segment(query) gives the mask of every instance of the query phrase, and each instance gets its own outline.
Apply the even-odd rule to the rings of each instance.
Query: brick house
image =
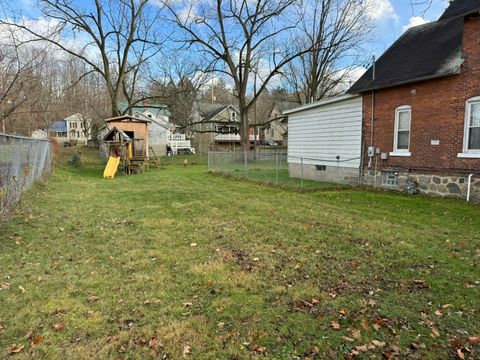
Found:
[[[363,95],[363,180],[365,184],[402,189],[415,187],[423,193],[447,196],[466,197],[469,175],[473,173],[471,190],[473,198],[480,200],[480,0],[454,0],[437,21],[411,28],[402,35],[347,92]]]

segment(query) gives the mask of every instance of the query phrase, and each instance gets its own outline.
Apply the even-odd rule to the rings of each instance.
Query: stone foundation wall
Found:
[[[304,164],[303,167],[303,178],[310,180],[333,182],[337,183],[355,185],[359,184],[359,168],[339,167],[326,165],[326,170],[317,170],[316,166]],[[289,176],[293,178],[302,178],[302,164],[289,163]]]
[[[384,172],[378,171],[376,175],[371,169],[364,172],[363,183],[367,185],[404,191],[410,182],[414,182],[416,186],[418,193],[435,196],[461,198],[465,199],[467,194],[468,182],[468,176],[450,176],[442,175],[420,174],[415,174],[404,172],[397,172],[397,184],[394,186],[384,185]],[[475,202],[480,202],[480,176],[472,176],[470,199]]]

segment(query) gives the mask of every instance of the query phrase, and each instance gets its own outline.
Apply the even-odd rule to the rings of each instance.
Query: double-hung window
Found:
[[[401,106],[395,109],[394,141],[393,152],[389,155],[398,156],[410,156],[410,139],[411,117],[411,106]]]
[[[480,157],[480,96],[469,99],[466,103],[465,116],[464,143],[463,148],[463,153],[458,154],[459,157]]]

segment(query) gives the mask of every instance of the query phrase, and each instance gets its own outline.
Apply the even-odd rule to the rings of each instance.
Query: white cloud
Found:
[[[378,22],[382,21],[393,20],[397,21],[399,18],[390,0],[369,0],[368,7],[368,14],[371,19]]]
[[[404,32],[410,28],[413,27],[425,24],[426,23],[430,22],[430,20],[428,20],[420,16],[412,16],[409,20],[408,24],[407,24],[402,27],[402,31]]]

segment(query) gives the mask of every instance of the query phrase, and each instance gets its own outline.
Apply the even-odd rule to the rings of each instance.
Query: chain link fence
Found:
[[[50,141],[45,139],[39,139],[10,135],[0,133],[0,218],[15,207],[24,191],[31,187],[34,182],[44,174],[51,172],[52,162],[52,146]]]
[[[309,180],[316,177],[312,174],[312,166],[315,173],[319,169],[312,164],[318,159],[296,157],[288,155],[285,149],[273,149],[263,149],[256,152],[252,151],[248,152],[236,151],[230,152],[210,151],[208,154],[208,171],[214,173],[235,178],[247,179],[287,187],[306,189],[338,189],[346,187],[346,184],[341,184],[336,181],[338,176],[323,179],[319,178],[320,181]],[[358,174],[357,177],[352,176],[352,183],[358,183]]]

